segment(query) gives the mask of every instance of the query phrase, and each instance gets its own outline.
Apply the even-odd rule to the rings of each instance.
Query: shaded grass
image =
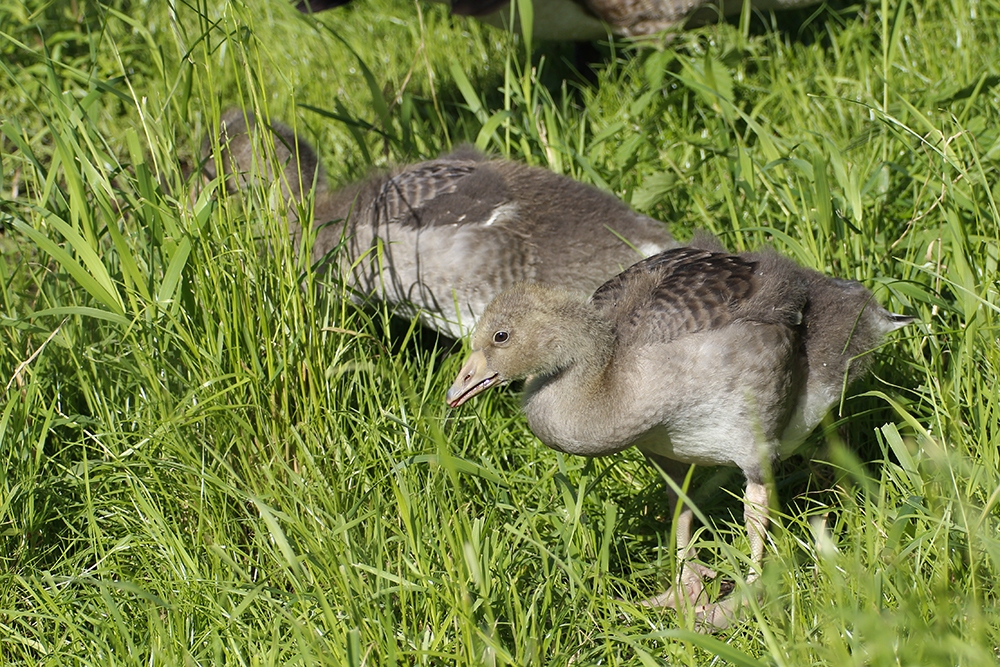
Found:
[[[4,262],[0,262],[0,658],[4,663],[153,664],[710,664],[716,655],[735,664],[986,664],[997,661],[998,488],[997,333],[997,7],[991,3],[876,4],[810,21],[799,33],[749,34],[729,24],[679,37],[672,50],[614,46],[591,88],[563,82],[559,53],[545,52],[526,63],[521,42],[430,9],[373,1],[313,22],[280,6],[97,4],[80,0],[75,11],[37,4],[0,9],[2,210]],[[743,625],[717,639],[690,635],[693,621],[627,603],[663,588],[674,568],[662,483],[632,452],[597,462],[572,458],[541,448],[518,414],[514,392],[499,392],[459,412],[447,413],[441,398],[458,365],[453,345],[394,318],[387,306],[351,304],[334,276],[315,275],[307,253],[264,241],[286,235],[278,187],[227,199],[192,174],[202,136],[233,102],[291,123],[317,146],[334,183],[388,162],[425,157],[462,140],[597,184],[671,224],[680,236],[705,227],[736,250],[769,243],[810,267],[866,282],[884,304],[920,319],[879,352],[874,374],[855,388],[802,454],[777,468],[781,505],[763,574],[763,596]],[[716,488],[716,471],[699,471],[689,487],[711,522],[699,535],[703,558],[731,579],[747,569],[738,501]],[[741,480],[730,474],[723,487],[738,494]]]

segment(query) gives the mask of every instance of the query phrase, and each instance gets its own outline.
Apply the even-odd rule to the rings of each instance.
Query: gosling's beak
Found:
[[[477,350],[471,353],[455,381],[446,394],[446,401],[449,407],[455,408],[497,383],[498,379],[498,374],[490,369],[485,356],[482,350]]]

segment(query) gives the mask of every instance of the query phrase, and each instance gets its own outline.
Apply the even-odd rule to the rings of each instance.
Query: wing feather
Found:
[[[491,173],[489,163],[456,156],[417,164],[386,179],[373,201],[373,220],[376,225],[398,224],[417,229],[425,227],[477,223],[486,224],[511,197],[504,180]]]
[[[757,261],[735,255],[686,247],[666,251],[639,262],[598,288],[591,298],[591,302],[614,322],[619,342],[627,344],[639,337],[659,342],[667,342],[683,335],[721,327],[734,320],[739,315],[740,307],[757,291],[758,283],[754,276]]]

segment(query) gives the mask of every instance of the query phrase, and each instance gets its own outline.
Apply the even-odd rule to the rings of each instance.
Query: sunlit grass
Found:
[[[783,17],[774,31],[722,25],[678,37],[671,49],[608,47],[591,86],[577,82],[565,48],[541,47],[529,63],[520,39],[450,17],[440,8],[373,0],[312,20],[279,3],[175,4],[83,1],[0,7],[0,600],[0,662],[32,664],[654,664],[831,665],[982,665],[998,661],[1000,626],[994,582],[1000,574],[1000,493],[997,174],[1000,120],[996,100],[1000,12],[994,3],[883,3]],[[592,462],[541,447],[518,413],[515,391],[499,392],[450,413],[442,402],[462,348],[393,316],[388,306],[352,304],[334,276],[315,274],[307,253],[278,242],[287,233],[278,186],[230,198],[196,174],[202,138],[233,103],[292,125],[317,148],[333,184],[361,176],[373,166],[428,157],[461,141],[595,183],[670,224],[681,239],[703,227],[737,250],[769,243],[807,266],[865,282],[888,307],[919,318],[879,351],[873,375],[852,389],[802,453],[776,469],[779,499],[758,602],[738,627],[713,638],[692,634],[693,620],[631,604],[667,585],[674,567],[663,483],[635,451]],[[746,574],[737,474],[696,473],[689,490],[711,522],[699,535],[702,557],[729,579]]]

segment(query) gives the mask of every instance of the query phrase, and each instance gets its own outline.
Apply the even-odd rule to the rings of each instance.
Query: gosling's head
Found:
[[[575,359],[577,332],[586,328],[580,316],[585,307],[582,297],[543,285],[520,283],[502,292],[488,305],[476,326],[471,339],[472,351],[446,397],[449,407],[456,407],[490,387],[535,375],[555,372]]]

